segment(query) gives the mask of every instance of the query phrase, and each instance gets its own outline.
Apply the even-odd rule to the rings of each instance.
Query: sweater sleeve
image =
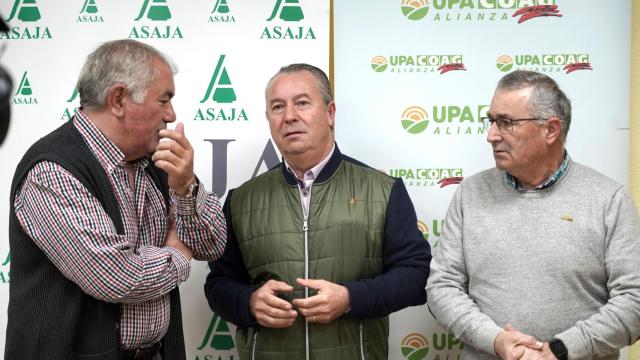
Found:
[[[383,242],[383,274],[373,278],[347,282],[345,283],[350,295],[351,309],[346,317],[362,318],[381,317],[409,306],[421,305],[426,302],[425,286],[429,272],[429,263],[431,259],[431,253],[429,244],[422,236],[417,227],[417,217],[411,200],[401,179],[397,179],[392,188],[386,213]]]
[[[211,309],[223,318],[239,327],[249,327],[258,325],[256,321],[250,314],[249,307],[250,296],[258,288],[249,284],[249,275],[244,265],[232,224],[230,205],[232,194],[232,189],[227,196],[223,209],[227,225],[227,243],[223,254],[218,260],[209,262],[210,272],[207,277],[205,285],[205,294]]]
[[[593,359],[613,352],[636,341],[640,336],[640,273],[638,266],[640,255],[640,222],[636,208],[628,194],[619,188],[603,215],[606,234],[604,245],[605,268],[608,275],[607,284],[609,291],[609,299],[597,312],[583,321],[579,321],[572,327],[555,336],[563,342],[567,348],[569,359]]]
[[[468,294],[468,284],[469,280],[463,254],[462,245],[464,240],[463,225],[464,219],[462,209],[462,193],[464,186],[464,181],[458,188],[451,202],[446,215],[441,238],[434,252],[434,257],[431,263],[431,271],[427,286],[427,295],[429,308],[437,322],[465,343],[494,356],[494,344],[495,338],[502,329],[487,315],[483,313]]]

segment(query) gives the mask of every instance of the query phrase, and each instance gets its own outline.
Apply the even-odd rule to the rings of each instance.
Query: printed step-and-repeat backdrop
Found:
[[[439,240],[443,217],[458,180],[494,164],[479,118],[486,112],[497,79],[516,68],[548,72],[566,91],[574,105],[574,119],[567,146],[572,157],[626,184],[629,57],[629,0],[606,3],[601,1],[535,0],[374,0],[369,1],[334,1],[334,62],[337,109],[336,135],[342,151],[372,166],[404,180],[415,205],[425,240],[435,247]],[[70,118],[80,103],[74,85],[85,58],[100,42],[127,37],[147,42],[165,53],[177,65],[175,109],[196,152],[195,171],[208,189],[222,195],[279,162],[279,154],[270,138],[264,111],[264,85],[282,65],[297,62],[313,63],[328,72],[330,65],[330,0],[195,0],[191,1],[161,0],[110,1],[102,0],[6,0],[0,4],[0,14],[8,21],[11,31],[0,36],[4,52],[0,61],[13,77],[12,120],[8,138],[0,149],[0,161],[6,174],[0,180],[0,229],[7,229],[10,181],[16,165],[29,145]],[[181,286],[187,355],[191,360],[235,360],[234,327],[209,310],[203,292],[207,264],[194,262],[189,280]],[[392,315],[389,359],[458,360],[462,343],[435,324],[425,304]],[[7,309],[11,254],[6,230],[0,231],[0,309]],[[0,332],[6,329],[6,313],[0,313]],[[4,336],[0,336],[0,353],[4,352]]]
[[[573,118],[566,146],[573,159],[601,171],[621,183],[627,185],[629,90],[630,1],[510,0],[395,0],[391,1],[334,1],[335,43],[335,93],[337,100],[336,136],[343,152],[391,175],[403,178],[417,211],[420,228],[432,247],[437,247],[448,205],[460,179],[494,166],[492,152],[480,119],[488,109],[497,81],[508,72],[520,69],[542,72],[554,78],[572,101]],[[391,317],[390,359],[457,360],[463,345],[436,324],[426,305],[402,310]],[[518,221],[518,219],[496,219],[496,221]]]

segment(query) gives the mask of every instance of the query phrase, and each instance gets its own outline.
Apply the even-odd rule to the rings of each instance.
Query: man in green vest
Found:
[[[227,222],[228,242],[223,256],[216,262],[210,262],[211,271],[204,287],[212,310],[237,326],[237,349],[240,359],[388,359],[388,315],[405,307],[424,304],[426,300],[425,286],[429,271],[430,248],[418,229],[415,211],[402,181],[391,177],[342,154],[335,143],[333,132],[336,107],[332,98],[329,80],[322,70],[307,64],[294,64],[284,67],[270,80],[266,88],[266,113],[273,138],[284,159],[280,165],[229,192],[224,207]]]

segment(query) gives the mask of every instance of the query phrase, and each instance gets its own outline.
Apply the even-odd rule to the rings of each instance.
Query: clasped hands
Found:
[[[509,324],[498,334],[494,342],[494,349],[497,355],[504,360],[536,360],[540,359],[545,360],[557,360],[551,351],[548,342],[540,342],[533,336],[522,333]]]
[[[293,287],[285,282],[270,280],[251,294],[249,307],[251,314],[261,326],[273,328],[283,328],[291,326],[299,314],[303,316],[309,322],[325,324],[330,322],[343,315],[349,307],[350,302],[349,293],[346,287],[324,280],[297,278],[296,282],[300,285],[317,291],[316,295],[305,298],[294,299],[291,303],[277,296],[281,293],[293,293]],[[293,309],[293,305],[297,306],[297,311]]]

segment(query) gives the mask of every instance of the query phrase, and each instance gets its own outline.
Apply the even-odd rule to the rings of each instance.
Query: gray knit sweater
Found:
[[[508,324],[543,341],[558,337],[566,345],[570,359],[617,358],[619,348],[634,342],[640,335],[640,225],[636,208],[622,186],[594,170],[571,161],[567,172],[552,186],[543,190],[519,192],[506,183],[504,173],[494,168],[465,179],[455,193],[446,217],[441,240],[435,250],[427,287],[428,306],[438,322],[466,344],[463,356],[467,359],[495,359],[494,340],[501,328]]]

